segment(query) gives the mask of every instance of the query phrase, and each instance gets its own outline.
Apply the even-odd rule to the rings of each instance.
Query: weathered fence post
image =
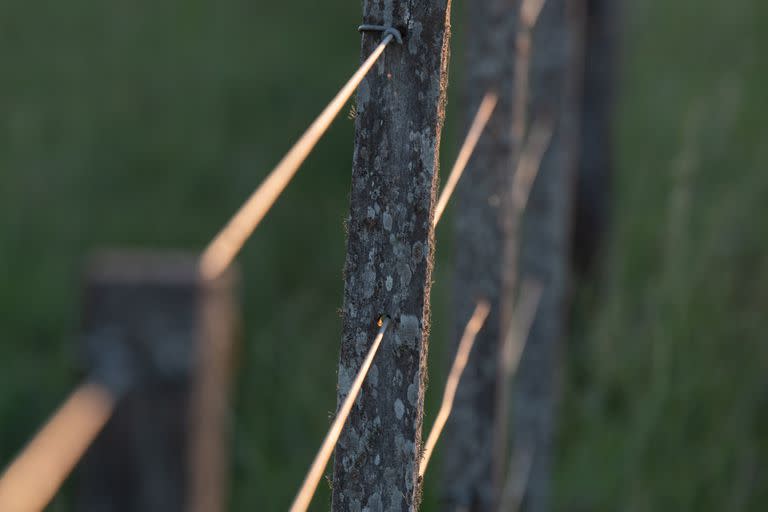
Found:
[[[578,0],[543,0],[543,11],[536,17],[541,1],[509,2],[482,0],[467,5],[467,87],[466,112],[472,112],[480,97],[490,88],[498,89],[500,102],[459,190],[456,231],[455,318],[468,316],[474,296],[481,295],[491,300],[494,311],[479,336],[455,403],[445,442],[442,498],[446,510],[494,511],[510,455],[506,438],[512,436],[515,451],[534,458],[530,476],[526,502],[527,510],[546,510],[555,404],[556,352],[563,333],[569,266],[570,219],[575,161],[576,96],[579,68],[581,31]],[[512,393],[506,391],[506,381],[499,365],[500,348],[510,326],[519,284],[529,278],[543,286],[542,299]],[[532,125],[548,126],[552,122],[551,143],[542,161],[522,228],[515,196],[513,173]],[[514,421],[509,425],[505,395],[514,396]],[[521,31],[533,30],[531,40]],[[528,13],[521,19],[520,7]],[[462,326],[456,325],[457,338]]]
[[[466,31],[464,56],[465,66],[465,95],[462,99],[465,123],[469,123],[473,114],[486,91],[493,88],[499,94],[499,102],[457,191],[454,287],[454,339],[457,344],[464,327],[463,322],[472,312],[477,297],[484,297],[491,302],[491,311],[483,329],[478,333],[473,351],[457,393],[452,414],[448,421],[444,442],[441,499],[444,510],[491,511],[495,499],[492,472],[498,358],[502,331],[500,312],[502,289],[505,242],[504,202],[509,201],[515,150],[512,138],[512,128],[515,114],[513,76],[519,2],[498,2],[491,0],[470,1],[465,7]]]
[[[78,489],[78,511],[182,511],[219,512],[225,507],[226,467],[227,391],[230,379],[230,363],[236,324],[235,275],[232,271],[215,280],[205,281],[199,278],[196,256],[176,253],[110,252],[95,256],[87,268],[84,299],[85,356],[93,379],[107,383],[108,388],[125,390],[109,422],[86,454],[80,466]]]
[[[583,62],[583,0],[546,0],[533,32],[530,62],[530,88],[528,108],[530,123],[546,115],[554,122],[550,146],[544,157],[528,203],[522,227],[519,266],[520,281],[533,279],[542,285],[541,301],[513,384],[512,397],[512,443],[517,459],[531,459],[529,474],[517,476],[528,481],[522,509],[527,512],[546,512],[550,510],[550,503],[556,408],[559,396],[558,383],[561,377],[560,352],[566,332],[568,299],[570,290],[570,247],[575,176],[578,160],[578,137],[580,96]],[[514,295],[507,293],[504,300],[514,300]]]
[[[357,98],[356,130],[348,230],[342,334],[338,384],[339,403],[343,399],[377,330],[377,319],[384,314],[393,320],[335,452],[333,486],[333,510],[414,510],[419,498],[418,468],[421,440],[433,245],[432,219],[437,181],[439,140],[442,127],[447,73],[449,31],[448,26],[449,7],[446,0],[363,0],[363,23],[391,26],[403,33],[403,45],[391,45],[360,87]],[[362,57],[366,57],[381,40],[381,33],[369,32],[363,34]]]

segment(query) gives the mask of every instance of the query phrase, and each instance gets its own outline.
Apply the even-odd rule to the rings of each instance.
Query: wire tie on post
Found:
[[[363,24],[358,27],[359,32],[373,31],[378,32],[382,32],[382,36],[385,37],[388,35],[392,35],[395,40],[400,44],[404,43],[400,31],[395,28],[390,26],[367,24]]]

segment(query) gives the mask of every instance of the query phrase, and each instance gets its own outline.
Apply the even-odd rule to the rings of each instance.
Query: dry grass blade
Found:
[[[424,475],[435,446],[450,415],[458,386],[462,375],[467,364],[470,353],[477,335],[484,324],[490,311],[490,304],[482,299],[477,305],[474,312],[466,326],[459,345],[445,388],[441,405],[434,424],[429,434],[419,468],[419,477]]]
[[[230,265],[247,239],[253,232],[298,170],[301,165],[349,99],[368,72],[383,53],[387,45],[394,38],[388,34],[332,100],[235,215],[217,235],[204,251],[200,261],[200,272],[204,279],[215,279]]]
[[[17,512],[40,511],[50,502],[64,481],[111,416],[115,402],[108,390],[94,383],[86,383],[74,391],[67,400],[0,477],[0,510]]]
[[[485,128],[498,102],[498,95],[494,92],[488,92],[483,99],[473,120],[467,135],[463,143],[445,186],[442,191],[436,208],[433,220],[433,227],[437,225],[445,210],[452,194],[468,163]]]
[[[389,318],[383,318],[378,332],[365,359],[352,384],[329,430],[291,507],[289,512],[302,512],[307,510],[325,468],[337,443],[343,427],[353,406],[390,322]]]

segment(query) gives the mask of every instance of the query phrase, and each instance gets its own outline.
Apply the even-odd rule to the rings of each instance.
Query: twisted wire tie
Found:
[[[363,24],[358,27],[358,32],[368,32],[366,31],[382,32],[382,36],[385,37],[388,35],[392,35],[395,40],[400,44],[404,43],[400,31],[395,28],[390,26],[367,24]]]

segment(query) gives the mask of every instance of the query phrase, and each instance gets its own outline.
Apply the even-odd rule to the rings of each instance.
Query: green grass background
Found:
[[[250,2],[243,0],[134,0],[130,2],[7,0],[0,2],[0,464],[9,460],[76,382],[80,267],[90,249],[106,246],[201,249],[356,67],[359,49],[360,3],[339,1]],[[625,30],[614,231],[602,293],[580,289],[578,333],[569,344],[567,382],[558,447],[557,500],[559,510],[697,511],[762,510],[768,500],[768,378],[767,318],[768,300],[768,159],[767,94],[768,4],[759,0],[651,0],[630,5]],[[286,510],[322,437],[334,407],[344,244],[342,220],[346,213],[352,150],[352,122],[341,116],[238,259],[244,272],[243,309],[245,328],[241,346],[234,409],[231,510]],[[427,424],[431,424],[443,382],[450,284],[450,217],[439,228]],[[455,5],[452,77],[442,159],[446,167],[455,157],[463,34],[460,19],[467,0]],[[434,510],[438,471],[430,471],[425,486],[425,510]],[[70,493],[65,491],[49,509],[70,511]],[[327,509],[327,485],[315,501],[316,510]]]

